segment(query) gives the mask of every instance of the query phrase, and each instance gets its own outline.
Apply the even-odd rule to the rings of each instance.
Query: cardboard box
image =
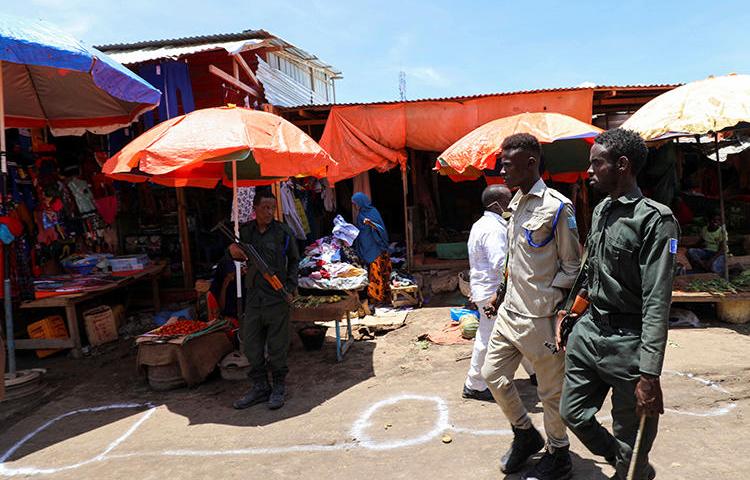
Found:
[[[109,306],[101,306],[87,311],[83,314],[86,332],[91,345],[96,346],[116,340],[118,339],[117,327],[114,313]]]

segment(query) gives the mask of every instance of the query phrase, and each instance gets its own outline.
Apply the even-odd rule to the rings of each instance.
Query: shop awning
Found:
[[[445,99],[403,102],[387,104],[332,106],[320,144],[339,164],[328,177],[331,183],[349,178],[371,169],[383,171],[406,163],[406,148],[429,151],[442,152],[459,139],[476,128],[492,120],[525,112],[555,112],[565,114],[588,123],[592,120],[593,88],[540,91],[505,94],[462,100]]]

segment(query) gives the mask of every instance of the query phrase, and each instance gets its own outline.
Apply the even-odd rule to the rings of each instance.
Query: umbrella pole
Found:
[[[8,371],[13,378],[16,373],[15,347],[12,308],[12,302],[11,291],[9,246],[4,244],[2,253],[3,257],[4,279],[3,283],[4,303],[4,307],[8,361]],[[2,203],[7,209],[7,182],[8,172],[6,147],[4,112],[4,96],[3,75],[2,70],[4,62],[0,61],[0,164],[2,175]]]
[[[237,169],[237,161],[232,161],[232,183],[233,205],[233,209],[234,231],[235,237],[239,238],[239,215],[238,200]],[[242,295],[242,284],[241,263],[235,261],[235,274],[237,310],[238,320],[242,318],[243,314]]]
[[[728,272],[728,264],[729,260],[728,255],[729,251],[728,246],[728,234],[726,226],[724,198],[722,179],[721,164],[719,154],[719,148],[718,133],[714,133],[714,142],[717,167],[719,189],[720,209],[722,227],[722,235],[724,246],[723,245],[724,253],[724,271],[723,273],[724,279],[728,281],[729,277]]]

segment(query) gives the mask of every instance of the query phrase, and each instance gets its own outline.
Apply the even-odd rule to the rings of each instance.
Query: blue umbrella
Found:
[[[162,94],[145,81],[101,52],[80,42],[67,33],[46,22],[26,19],[0,14],[0,160],[2,175],[2,201],[6,198],[7,170],[4,128],[22,128],[49,127],[54,135],[80,135],[87,131],[104,134],[129,125],[142,113],[158,106]],[[15,360],[8,252],[6,247],[4,290],[4,300],[10,375],[15,375]]]
[[[128,125],[142,113],[159,105],[161,93],[148,83],[98,50],[83,44],[68,34],[45,22],[27,20],[0,14],[0,61],[6,96],[2,105],[7,128],[24,127],[49,127],[55,135],[83,134],[86,130],[98,133],[107,133]]]

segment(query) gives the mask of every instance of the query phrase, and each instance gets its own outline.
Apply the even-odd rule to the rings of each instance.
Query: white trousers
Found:
[[[476,303],[480,313],[479,326],[475,338],[470,366],[465,383],[465,386],[473,390],[482,391],[488,388],[486,383],[481,374],[481,369],[486,357],[488,344],[494,325],[494,320],[487,317],[484,312],[484,307],[488,304],[489,298]],[[534,375],[534,370],[531,362],[526,357],[522,357],[521,364],[529,376]]]

